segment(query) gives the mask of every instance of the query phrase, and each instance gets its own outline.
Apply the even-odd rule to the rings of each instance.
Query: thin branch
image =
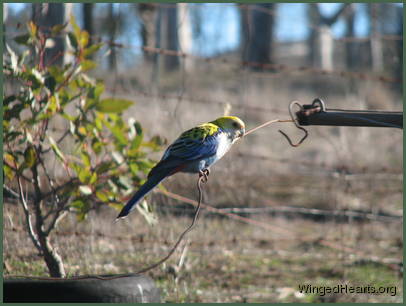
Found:
[[[17,178],[20,197],[19,197],[21,201],[26,221],[28,232],[30,237],[34,244],[34,245],[41,254],[42,252],[42,248],[39,241],[38,237],[35,231],[34,230],[33,225],[31,219],[31,215],[28,208],[28,205],[24,196],[20,177],[19,177],[17,173],[18,178]]]
[[[3,189],[7,191],[9,194],[15,198],[19,199],[20,198],[20,194],[19,196],[18,192],[15,191],[9,187],[7,185],[3,184]],[[3,195],[4,197],[4,192]]]
[[[70,131],[68,130],[66,130],[62,136],[55,142],[58,144],[59,144],[63,141],[65,137],[69,135]],[[49,147],[48,149],[42,151],[41,153],[45,154],[49,152],[52,148],[53,147]]]
[[[37,234],[34,229],[33,226],[31,219],[31,213],[30,213],[26,199],[24,195],[23,189],[21,181],[21,176],[22,176],[18,170],[17,169],[18,167],[16,162],[14,159],[14,167],[9,167],[16,171],[15,172],[17,177],[18,187],[19,198],[22,205],[23,211],[25,216],[26,224],[28,231],[30,237],[34,245],[41,254],[42,250]],[[9,143],[7,141],[7,145],[10,151],[12,151]],[[28,181],[32,181],[30,180],[28,179]]]
[[[8,162],[3,159],[3,163],[9,167],[10,167],[10,168],[16,175],[30,183],[32,183],[34,182],[33,179],[30,178],[26,176],[21,173],[19,173],[18,166],[14,162],[15,166],[10,165]]]
[[[71,179],[59,186],[54,188],[54,191],[53,190],[46,193],[42,194],[42,198],[41,199],[43,200],[54,194],[54,192],[56,193],[70,185],[76,184],[76,181],[78,181],[78,178],[71,178]]]
[[[45,165],[42,158],[38,155],[38,160],[43,169],[44,172],[49,184],[51,188],[51,191],[56,202],[57,209],[53,211],[51,209],[50,213],[43,218],[44,220],[48,217],[53,213],[54,215],[51,222],[49,223],[48,228],[43,230],[45,231],[44,232],[47,237],[53,229],[61,218],[66,215],[65,213],[61,214],[65,207],[65,205],[67,201],[61,202],[57,192],[55,188],[53,179],[51,178]],[[42,199],[43,201],[43,195],[42,197],[41,201]]]

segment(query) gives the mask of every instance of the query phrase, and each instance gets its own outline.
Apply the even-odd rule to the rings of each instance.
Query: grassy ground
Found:
[[[318,222],[296,218],[275,217],[254,215],[249,217],[275,227],[274,231],[213,215],[203,212],[195,228],[168,262],[148,273],[162,290],[163,301],[168,302],[384,302],[402,302],[402,277],[399,266],[402,256],[401,222],[384,223],[376,221],[343,223],[329,222]],[[150,227],[140,215],[135,213],[129,218],[118,223],[113,222],[116,211],[102,208],[99,212],[92,212],[86,221],[78,224],[72,215],[62,221],[54,237],[59,251],[64,259],[67,271],[70,276],[81,274],[123,273],[138,270],[164,256],[191,219],[185,216],[176,217],[166,212],[159,215],[159,223]],[[46,275],[47,271],[42,260],[36,253],[31,242],[23,230],[22,218],[16,205],[6,204],[4,208],[4,258],[5,274]],[[396,295],[352,294],[331,294],[321,295],[300,293],[298,286],[306,284],[317,286],[333,286],[343,284],[358,286],[396,286]],[[328,247],[320,241],[328,241],[333,247]]]
[[[248,224],[203,212],[196,227],[167,263],[148,273],[162,290],[163,300],[167,302],[403,302],[403,287],[401,269],[403,242],[401,217],[403,213],[403,162],[402,131],[396,129],[333,127],[309,127],[309,137],[299,148],[291,148],[277,130],[282,129],[296,141],[303,135],[291,123],[272,125],[244,138],[214,168],[204,191],[205,201],[216,207],[284,207],[289,206],[314,209],[396,215],[398,221],[348,220],[344,222],[280,215],[255,214],[245,216],[262,223]],[[220,116],[228,109],[230,114],[242,117],[249,129],[271,119],[288,119],[288,105],[293,100],[309,105],[316,96],[324,99],[328,108],[402,110],[401,92],[381,83],[305,73],[257,73],[231,66],[202,62],[191,72],[173,74],[161,79],[159,84],[151,84],[150,71],[140,67],[117,74],[103,72],[99,75],[112,95],[135,100],[136,105],[123,115],[140,121],[148,138],[157,134],[172,142],[183,130]],[[152,202],[160,221],[151,228],[137,211],[121,222],[113,223],[117,212],[105,207],[93,211],[83,223],[77,223],[74,215],[68,215],[59,225],[52,239],[63,258],[68,275],[136,272],[166,255],[180,234],[191,221],[183,204],[155,193]],[[4,206],[4,274],[47,275],[47,270],[24,230],[22,210],[11,202]],[[298,287],[305,284],[313,285],[396,286],[396,295],[384,294],[302,294]],[[164,183],[167,189],[193,199],[197,198],[195,180],[186,175],[180,174]],[[55,178],[65,175],[64,170],[51,166]],[[72,144],[61,145],[63,152],[70,152]],[[172,98],[152,94],[155,90]],[[162,153],[154,155],[157,160]]]

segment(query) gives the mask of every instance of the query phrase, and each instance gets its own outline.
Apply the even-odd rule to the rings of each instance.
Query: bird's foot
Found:
[[[206,169],[199,171],[199,178],[202,178],[202,182],[206,183],[208,181],[208,177],[210,173],[210,170],[206,168]]]

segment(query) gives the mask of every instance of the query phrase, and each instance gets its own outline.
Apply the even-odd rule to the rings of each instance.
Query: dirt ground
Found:
[[[242,216],[254,220],[258,224],[249,224],[203,211],[197,225],[170,259],[161,266],[147,273],[161,289],[163,301],[168,302],[403,302],[402,265],[402,220],[352,221],[320,221],[291,216],[287,217],[264,214],[246,214]],[[72,214],[60,223],[53,240],[63,258],[68,275],[119,273],[134,272],[156,261],[166,255],[180,234],[192,220],[184,212],[175,216],[176,207],[169,203],[156,205],[158,221],[154,226],[148,225],[143,217],[136,212],[122,222],[114,223],[116,211],[110,208],[105,208],[92,212],[84,222],[78,223]],[[4,206],[4,235],[3,239],[4,275],[47,275],[46,268],[23,229],[23,219],[19,206],[7,202]],[[299,291],[300,285],[325,286],[345,285],[352,286],[390,287],[392,291],[382,294],[332,294],[307,294]]]

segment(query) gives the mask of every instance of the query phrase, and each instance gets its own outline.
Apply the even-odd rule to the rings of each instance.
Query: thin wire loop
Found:
[[[319,106],[321,110],[319,110],[324,112],[326,111],[326,107],[325,102],[321,99],[319,98],[315,98],[312,103],[312,106],[315,107]]]
[[[278,130],[287,140],[292,147],[298,147],[308,136],[308,131],[304,128],[298,125],[297,121],[294,117],[293,112],[293,106],[297,105],[298,107],[299,105],[300,110],[303,111],[303,108],[301,104],[297,101],[294,101],[290,103],[289,108],[289,113],[292,120],[294,124],[298,129],[302,130],[305,134],[299,141],[298,143],[294,144],[291,140],[289,136],[281,130]]]

